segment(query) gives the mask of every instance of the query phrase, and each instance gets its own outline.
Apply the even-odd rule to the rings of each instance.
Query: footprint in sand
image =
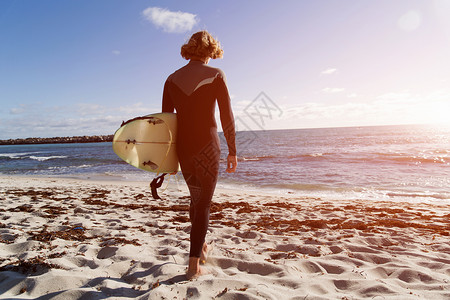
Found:
[[[103,248],[98,252],[97,257],[99,259],[106,259],[111,257],[114,256],[119,248],[117,247],[113,247],[107,246]]]

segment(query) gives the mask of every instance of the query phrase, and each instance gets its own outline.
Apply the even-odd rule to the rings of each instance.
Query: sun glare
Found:
[[[435,103],[431,109],[431,114],[428,116],[429,118],[430,123],[435,123],[446,124],[450,126],[450,100],[446,100],[448,101],[442,101]]]

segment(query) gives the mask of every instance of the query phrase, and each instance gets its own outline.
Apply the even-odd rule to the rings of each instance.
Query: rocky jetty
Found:
[[[51,144],[74,143],[87,143],[108,142],[112,142],[113,138],[113,135],[101,135],[99,136],[83,136],[63,137],[41,138],[32,138],[18,139],[0,140],[0,145],[10,145],[31,144]]]

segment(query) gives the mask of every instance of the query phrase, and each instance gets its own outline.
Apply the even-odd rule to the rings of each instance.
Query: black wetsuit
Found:
[[[234,119],[224,73],[219,69],[211,67],[200,61],[191,60],[187,65],[176,71],[167,78],[164,88],[162,108],[162,112],[173,112],[176,108],[177,116],[177,152],[182,172],[190,191],[191,198],[190,209],[190,217],[192,225],[190,236],[191,247],[190,252],[190,257],[200,257],[208,226],[210,206],[218,176],[220,153],[220,147],[215,118],[215,106],[216,100],[219,106],[221,122],[230,155],[236,155]]]

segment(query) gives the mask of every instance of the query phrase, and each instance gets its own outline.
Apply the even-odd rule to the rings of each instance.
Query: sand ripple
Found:
[[[424,204],[357,201],[333,201],[295,196],[279,196],[232,191],[217,191],[211,210],[210,228],[207,239],[216,243],[205,267],[212,273],[192,282],[185,278],[190,226],[188,215],[189,201],[186,191],[170,187],[161,200],[152,200],[146,183],[101,182],[61,179],[2,177],[0,181],[0,298],[17,299],[39,298],[44,299],[127,299],[386,299],[450,299],[450,207]]]

